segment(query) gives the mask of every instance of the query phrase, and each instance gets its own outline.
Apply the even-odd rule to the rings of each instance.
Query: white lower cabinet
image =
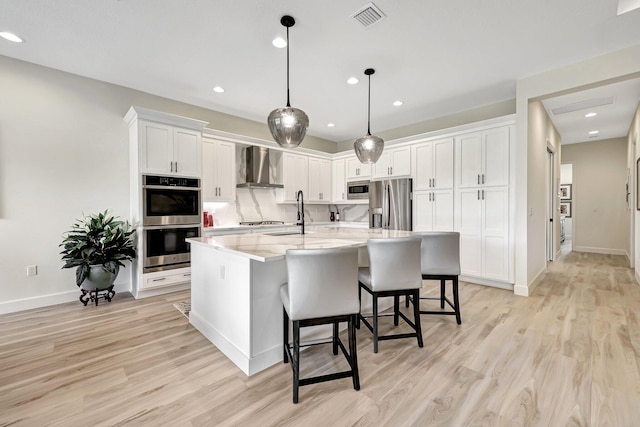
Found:
[[[454,209],[453,190],[440,190],[438,191],[426,191],[414,192],[413,199],[414,212],[413,213],[413,231],[453,231],[454,227]]]
[[[460,258],[462,274],[491,280],[510,282],[509,243],[509,187],[491,187],[460,189],[456,191],[456,214],[455,229],[460,232]]]
[[[183,268],[172,270],[162,271],[144,274],[142,275],[142,279],[138,290],[148,290],[163,287],[189,283],[191,279],[191,270],[189,266],[185,268]]]

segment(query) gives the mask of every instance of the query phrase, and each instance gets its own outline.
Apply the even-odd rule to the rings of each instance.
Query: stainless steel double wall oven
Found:
[[[185,239],[201,236],[201,195],[200,180],[196,178],[187,178],[144,175],[143,180],[143,209],[144,273],[187,267],[190,265],[190,248]]]

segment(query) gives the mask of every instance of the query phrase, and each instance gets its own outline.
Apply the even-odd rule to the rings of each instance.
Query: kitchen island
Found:
[[[303,235],[274,233],[215,236],[187,239],[191,246],[191,302],[190,323],[208,339],[247,375],[252,375],[282,360],[282,305],[279,293],[280,286],[287,281],[285,254],[287,249],[314,249],[344,247],[360,247],[360,265],[367,265],[366,244],[370,238],[388,238],[409,236],[412,232],[391,230],[333,227],[322,227]],[[329,335],[331,327],[309,330],[303,337]],[[368,294],[363,293],[363,308],[369,306]]]

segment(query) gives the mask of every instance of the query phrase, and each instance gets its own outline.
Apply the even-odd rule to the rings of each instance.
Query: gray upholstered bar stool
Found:
[[[460,273],[460,234],[457,232],[423,232],[425,233],[413,233],[422,239],[421,248],[421,268],[423,280],[440,280],[440,297],[430,296],[421,297],[422,300],[439,300],[441,310],[420,310],[421,314],[451,315],[455,315],[457,324],[461,324],[460,308],[458,290],[458,277]],[[445,284],[449,279],[452,283],[452,288],[453,302],[446,297],[445,290]],[[443,311],[446,303],[451,307],[452,311]]]
[[[288,275],[288,283],[282,285],[280,291],[283,307],[283,321],[284,363],[291,361],[293,373],[293,402],[298,403],[298,390],[300,386],[348,377],[352,377],[354,390],[360,389],[357,359],[355,326],[359,310],[358,287],[358,248],[334,248],[332,249],[316,249],[286,250],[286,260]],[[300,358],[300,348],[306,346],[333,343],[333,354],[337,356],[339,347],[350,365],[350,370],[302,379],[299,378]],[[322,325],[333,324],[333,337],[328,341],[300,344],[300,327]],[[339,322],[347,322],[349,351],[347,352],[338,334]],[[289,318],[292,322],[293,343],[289,345]]]
[[[419,292],[422,285],[420,265],[420,249],[421,239],[414,237],[404,238],[370,239],[367,244],[369,259],[369,267],[358,268],[359,292],[360,300],[362,288],[372,295],[373,310],[371,316],[365,316],[361,313],[358,319],[358,328],[361,320],[373,334],[373,347],[374,353],[378,353],[378,341],[383,340],[416,337],[419,347],[423,347],[422,335],[420,321],[419,302],[414,305],[414,318],[413,322],[399,310],[399,296],[413,297],[412,301],[419,301]],[[378,310],[378,298],[394,296],[394,325],[398,325],[399,316],[414,329],[414,333],[405,333],[380,336],[378,332],[379,317],[392,315],[379,315]],[[367,317],[372,318],[372,325],[367,321]]]

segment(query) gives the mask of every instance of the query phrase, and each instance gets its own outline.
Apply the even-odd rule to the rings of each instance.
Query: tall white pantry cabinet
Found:
[[[461,252],[460,256],[462,275],[508,284],[513,284],[513,262],[514,258],[512,236],[513,225],[510,220],[512,199],[511,190],[511,163],[514,147],[514,128],[510,125],[462,134],[455,137],[455,208],[454,229],[460,232]]]

